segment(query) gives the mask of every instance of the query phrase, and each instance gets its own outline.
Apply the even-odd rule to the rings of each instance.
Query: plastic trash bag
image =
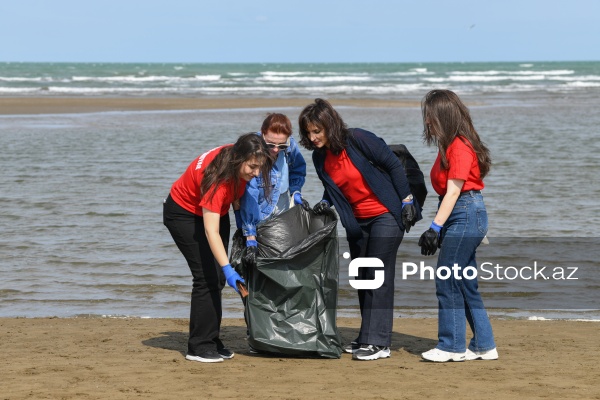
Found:
[[[338,258],[337,218],[334,212],[319,216],[299,206],[295,206],[281,214],[260,224],[257,229],[257,236],[259,255],[256,269],[246,270],[241,264],[240,244],[244,245],[243,241],[233,239],[232,254],[238,253],[238,272],[245,274],[249,294],[246,300],[246,317],[249,333],[248,344],[258,351],[294,356],[340,358],[342,352],[341,341],[336,324],[336,317],[339,267]]]

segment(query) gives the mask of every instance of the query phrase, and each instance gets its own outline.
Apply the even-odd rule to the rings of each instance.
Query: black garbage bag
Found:
[[[243,257],[245,253],[246,249],[246,240],[242,233],[242,229],[238,228],[234,233],[232,239],[231,252],[230,250],[229,260],[231,265],[246,282],[247,280],[247,268],[243,261]]]
[[[311,357],[340,358],[342,352],[341,341],[336,323],[336,316],[339,266],[338,259],[337,216],[333,213],[318,216],[311,210],[305,210],[298,205],[259,225],[257,231],[259,255],[256,269],[246,270],[249,295],[246,299],[246,316],[249,334],[248,344],[258,351],[294,356]]]

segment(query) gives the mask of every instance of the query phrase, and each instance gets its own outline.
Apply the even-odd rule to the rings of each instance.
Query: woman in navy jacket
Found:
[[[316,213],[330,212],[330,205],[334,206],[345,229],[352,259],[359,257],[372,257],[381,259],[384,266],[384,284],[377,289],[360,289],[358,293],[362,319],[359,337],[344,349],[353,354],[353,358],[360,360],[373,360],[390,357],[390,350],[393,320],[394,284],[396,254],[405,232],[421,218],[419,206],[414,203],[402,164],[381,138],[365,130],[348,128],[332,105],[324,99],[315,99],[315,102],[305,107],[299,118],[301,145],[313,151],[312,158],[317,173],[324,186],[323,199],[313,207]],[[358,279],[373,280],[375,272],[372,268],[360,268]]]

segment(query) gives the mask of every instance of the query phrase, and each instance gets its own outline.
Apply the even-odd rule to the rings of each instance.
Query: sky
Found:
[[[23,62],[244,62],[252,63],[285,62],[460,62],[483,61],[600,61],[600,0],[278,0],[0,0],[0,61]]]

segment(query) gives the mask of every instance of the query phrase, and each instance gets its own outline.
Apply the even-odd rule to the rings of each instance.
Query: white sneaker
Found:
[[[185,358],[190,361],[194,361],[207,363],[211,363],[222,362],[224,361],[221,355],[216,351],[208,350],[195,355],[187,354]]]
[[[353,359],[358,360],[362,360],[366,361],[375,360],[382,358],[390,358],[391,354],[389,347],[372,345],[361,345],[353,354]]]
[[[475,352],[474,352],[468,349],[467,350],[465,354],[466,358],[466,360],[475,360],[479,359],[484,360],[495,360],[499,358],[498,353],[496,348],[487,351]]]
[[[453,361],[457,362],[461,361],[465,361],[466,357],[465,358],[465,353],[458,353],[448,352],[435,348],[426,352],[422,353],[422,358],[429,361],[438,362],[444,362]]]

